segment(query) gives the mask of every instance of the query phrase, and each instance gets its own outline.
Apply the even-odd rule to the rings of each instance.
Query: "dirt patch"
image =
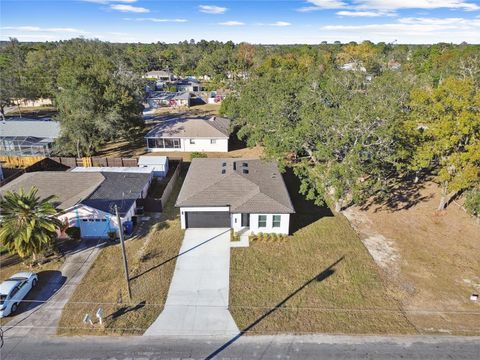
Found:
[[[409,319],[413,322],[419,331],[425,333],[480,334],[478,326],[480,319],[480,304],[470,301],[470,295],[480,290],[480,226],[457,205],[451,204],[444,213],[435,211],[440,197],[437,185],[430,182],[419,187],[419,195],[422,200],[409,207],[401,209],[390,209],[384,206],[371,206],[367,209],[353,207],[345,211],[345,215],[360,235],[361,239],[380,268],[392,293],[400,302]]]

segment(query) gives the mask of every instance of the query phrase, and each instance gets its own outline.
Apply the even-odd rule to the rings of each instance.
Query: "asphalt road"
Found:
[[[331,336],[284,336],[246,336],[233,341],[196,338],[191,339],[144,337],[81,337],[71,338],[39,337],[17,338],[7,337],[0,354],[1,360],[20,359],[136,359],[256,359],[364,359],[436,359],[480,359],[480,337],[371,337]]]

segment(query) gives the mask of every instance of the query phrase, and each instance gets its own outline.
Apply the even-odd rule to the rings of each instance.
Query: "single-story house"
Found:
[[[153,109],[161,107],[177,107],[182,106],[189,107],[191,104],[191,94],[188,92],[182,92],[178,93],[161,91],[154,91],[156,92],[151,92],[146,100],[148,107]]]
[[[154,71],[151,71],[147,72],[144,76],[144,78],[150,79],[154,79],[162,81],[173,81],[175,78],[173,74],[168,70],[158,70]]]
[[[153,177],[164,177],[167,175],[169,168],[169,164],[167,156],[139,156],[138,163],[139,169],[147,169],[153,172]]]
[[[177,92],[198,92],[202,90],[201,84],[196,80],[194,79],[190,79],[186,80],[183,80],[177,81],[176,86]]]
[[[150,130],[145,136],[148,151],[156,152],[160,151],[207,152],[228,152],[228,143],[230,132],[230,120],[226,118],[211,116],[213,117],[198,117],[194,118],[182,117],[178,117],[163,121]]]
[[[194,158],[191,164],[176,202],[176,206],[180,208],[181,224],[182,229],[193,228],[231,228],[236,232],[247,231],[253,234],[266,233],[289,234],[290,214],[295,212],[282,176],[279,171],[276,163],[259,159],[211,158]]]
[[[55,206],[59,212],[57,216],[62,222],[67,223],[71,227],[80,227],[81,237],[91,237],[106,238],[110,231],[117,231],[119,226],[115,214],[114,205],[117,205],[122,224],[131,220],[135,213],[137,200],[146,197],[152,178],[152,173],[83,172],[65,172],[46,171],[26,173],[0,188],[0,194],[10,191],[18,191],[23,188],[26,192],[33,186],[38,187],[38,194],[42,199],[51,195],[56,195]]]
[[[7,118],[8,120],[4,121],[0,121],[0,155],[7,156],[50,156],[54,141],[60,136],[60,123],[49,119],[43,119]]]

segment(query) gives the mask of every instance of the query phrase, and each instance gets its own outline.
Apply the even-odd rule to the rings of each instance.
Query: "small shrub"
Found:
[[[240,240],[240,236],[232,229],[230,233],[231,237],[231,241],[238,241]]]
[[[79,240],[81,236],[80,228],[78,227],[70,227],[66,229],[65,232],[70,238],[75,240]]]
[[[465,198],[465,207],[470,214],[476,216],[480,216],[480,188],[476,189],[473,189],[467,192]]]
[[[117,232],[113,230],[112,230],[107,233],[109,240],[114,241],[117,237]]]
[[[207,158],[207,154],[202,152],[192,152],[190,156],[191,159],[198,158]]]

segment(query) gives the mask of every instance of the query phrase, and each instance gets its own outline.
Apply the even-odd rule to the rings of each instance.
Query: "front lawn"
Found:
[[[292,218],[293,235],[282,241],[263,242],[253,241],[248,248],[233,248],[231,255],[230,286],[230,309],[238,327],[250,334],[291,333],[299,333],[400,334],[415,333],[415,329],[404,316],[399,305],[388,292],[371,257],[346,219],[340,215],[333,215],[328,209],[315,206],[298,194],[298,180],[289,172],[285,177],[297,213]]]
[[[186,174],[186,166],[184,166],[168,202],[165,207],[160,219],[151,218],[145,232],[140,231],[140,235],[126,241],[127,256],[129,264],[133,300],[128,299],[120,245],[109,246],[103,249],[64,309],[57,332],[60,335],[99,335],[124,334],[141,335],[158,316],[163,309],[176,261],[183,237],[183,232],[180,228],[179,210],[173,207]],[[100,325],[95,318],[95,313],[100,305],[104,311],[104,326]],[[96,322],[94,326],[85,325],[82,321],[86,313],[90,314]]]

